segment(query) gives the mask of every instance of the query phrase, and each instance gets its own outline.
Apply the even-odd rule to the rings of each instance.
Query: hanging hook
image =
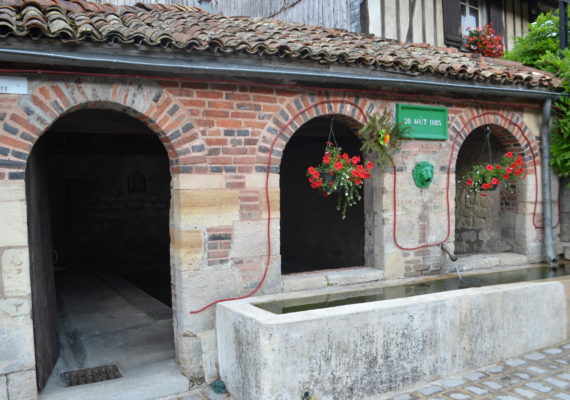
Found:
[[[327,142],[331,142],[337,147],[339,147],[337,143],[336,138],[334,134],[333,127],[334,121],[334,117],[331,116],[331,120],[330,124],[329,133],[328,137]],[[331,140],[332,137],[332,141]]]

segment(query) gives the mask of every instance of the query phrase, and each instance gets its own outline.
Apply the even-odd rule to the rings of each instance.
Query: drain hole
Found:
[[[60,377],[66,386],[74,386],[99,382],[118,378],[122,377],[116,365],[107,365],[103,366],[79,370],[64,372],[60,374]]]

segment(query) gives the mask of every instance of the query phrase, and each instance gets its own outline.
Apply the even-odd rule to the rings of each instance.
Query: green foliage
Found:
[[[549,12],[538,16],[535,22],[529,24],[529,30],[527,36],[515,38],[515,47],[510,51],[506,52],[504,58],[507,59],[521,62],[526,65],[556,73],[556,71],[551,64],[543,62],[542,59],[546,54],[557,54],[559,47],[559,19],[556,13]]]
[[[557,107],[561,116],[555,122],[555,129],[551,137],[551,153],[552,159],[551,163],[557,171],[560,177],[566,177],[570,176],[570,100],[567,98],[563,98],[557,103]]]
[[[551,72],[563,79],[563,88],[566,93],[570,93],[570,50],[565,49],[560,56],[559,45],[559,18],[557,14],[550,12],[539,15],[536,21],[529,25],[529,31],[526,37],[520,37],[515,39],[515,47],[505,55],[506,59],[519,61],[526,65]],[[556,103],[554,111],[556,117],[551,135],[551,162],[560,177],[570,177],[570,100],[564,96]]]
[[[362,142],[361,150],[365,153],[376,153],[376,163],[380,166],[390,161],[390,151],[398,147],[399,141],[409,133],[410,127],[400,123],[395,123],[391,112],[386,109],[381,113],[372,115],[367,113],[369,122],[359,131]]]

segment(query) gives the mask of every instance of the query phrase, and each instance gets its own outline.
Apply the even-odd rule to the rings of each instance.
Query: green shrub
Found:
[[[551,12],[538,15],[536,22],[529,24],[528,34],[524,37],[516,37],[514,48],[505,54],[505,59],[519,61],[526,65],[551,72],[563,79],[563,85],[565,93],[570,93],[570,51],[566,48],[560,57],[559,44],[559,18],[556,12]],[[551,162],[560,177],[570,177],[570,101],[567,97],[563,97],[554,106],[555,120],[553,129],[551,133]]]

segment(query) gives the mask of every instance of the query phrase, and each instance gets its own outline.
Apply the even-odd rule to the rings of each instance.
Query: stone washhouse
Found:
[[[457,251],[464,268],[486,268],[544,261],[540,137],[544,103],[556,98],[562,83],[545,72],[448,48],[398,42],[363,34],[262,19],[214,15],[194,7],[155,4],[119,7],[80,1],[41,0],[0,1],[0,399],[58,398],[58,372],[116,363],[126,379],[130,377],[128,359],[149,356],[145,363],[166,362],[183,380],[179,393],[195,384],[219,379],[214,306],[195,312],[217,300],[253,295],[280,293],[447,273],[456,269],[439,243]],[[404,140],[393,156],[394,166],[376,167],[364,188],[363,200],[341,221],[331,199],[322,199],[307,186],[305,169],[320,162],[331,125],[339,144],[352,154],[361,154],[358,131],[372,114],[402,106],[436,107],[447,112],[444,138]],[[521,153],[528,175],[524,182],[473,200],[456,190],[456,180],[473,164],[507,152]],[[425,189],[416,186],[411,173],[417,163],[426,161],[434,165],[434,181]],[[143,332],[150,325],[164,347],[154,359]],[[104,360],[109,343],[130,355],[120,360]],[[143,313],[130,312],[121,296],[143,308]],[[554,229],[555,253],[562,252],[558,225]],[[552,177],[555,226],[558,179]],[[119,327],[127,320],[139,328],[136,333]],[[109,328],[112,340],[100,333]]]

